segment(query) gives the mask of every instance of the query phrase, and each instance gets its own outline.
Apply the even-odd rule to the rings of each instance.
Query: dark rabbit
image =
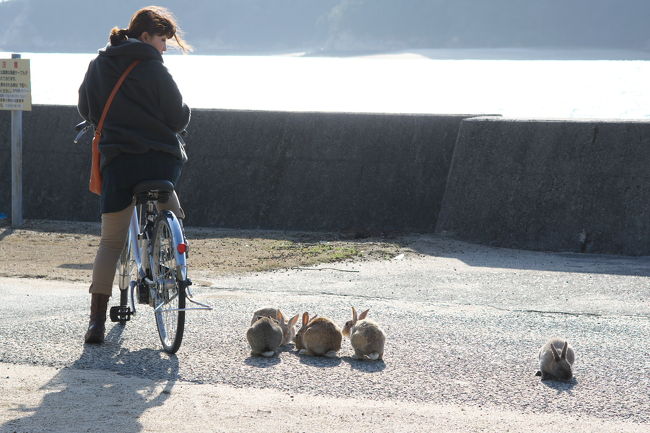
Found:
[[[277,353],[281,344],[283,337],[283,332],[277,320],[267,317],[258,316],[247,332],[247,339],[251,348],[251,356],[257,356],[272,357]]]
[[[575,355],[573,349],[566,340],[558,338],[552,338],[541,347],[539,354],[539,370],[535,375],[541,376],[541,380],[555,380],[568,381],[573,378],[573,366],[575,359]]]
[[[289,343],[294,339],[296,331],[295,326],[300,316],[297,314],[287,321],[282,312],[278,309],[270,307],[266,308],[263,308],[255,312],[251,321],[251,326],[257,317],[269,317],[277,320],[278,323],[282,329],[283,333],[283,339],[281,345],[285,345]]]

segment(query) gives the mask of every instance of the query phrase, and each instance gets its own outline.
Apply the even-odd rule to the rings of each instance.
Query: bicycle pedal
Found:
[[[133,313],[128,306],[114,306],[110,308],[110,312],[109,314],[111,322],[122,322],[129,321]]]

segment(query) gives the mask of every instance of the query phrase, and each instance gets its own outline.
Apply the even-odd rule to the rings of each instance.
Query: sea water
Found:
[[[650,119],[650,62],[642,60],[558,60],[438,59],[416,53],[344,57],[266,56],[217,56],[165,54],[164,59],[189,106],[195,108],[301,111],[365,112],[455,114],[500,114],[508,117],[527,118],[571,118]],[[31,59],[32,103],[37,104],[76,105],[77,92],[89,62],[97,54],[23,53],[22,57]],[[0,53],[0,58],[10,58],[10,53]]]

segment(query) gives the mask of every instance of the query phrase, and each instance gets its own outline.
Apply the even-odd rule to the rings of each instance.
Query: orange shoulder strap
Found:
[[[98,124],[95,129],[95,133],[92,144],[92,151],[91,172],[89,186],[89,190],[97,195],[101,195],[102,187],[102,178],[100,166],[100,160],[99,143],[105,119],[115,96],[128,75],[132,70],[141,60],[135,60],[130,64],[122,74],[115,85],[106,102]]]
[[[128,75],[132,70],[141,60],[135,60],[129,65],[119,78],[107,100],[98,124],[97,126],[95,135],[101,135],[101,130],[102,132],[104,122],[110,107],[116,94]]]

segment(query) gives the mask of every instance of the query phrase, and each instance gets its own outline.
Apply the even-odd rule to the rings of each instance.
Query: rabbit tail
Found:
[[[378,352],[374,352],[367,355],[369,359],[375,361],[373,360],[378,360],[380,358],[380,354]]]
[[[331,350],[324,354],[324,356],[329,358],[333,358],[337,357],[337,352],[333,350]]]
[[[271,357],[275,355],[275,352],[273,351],[265,351],[267,352],[262,352],[261,355],[268,358],[269,357]]]

